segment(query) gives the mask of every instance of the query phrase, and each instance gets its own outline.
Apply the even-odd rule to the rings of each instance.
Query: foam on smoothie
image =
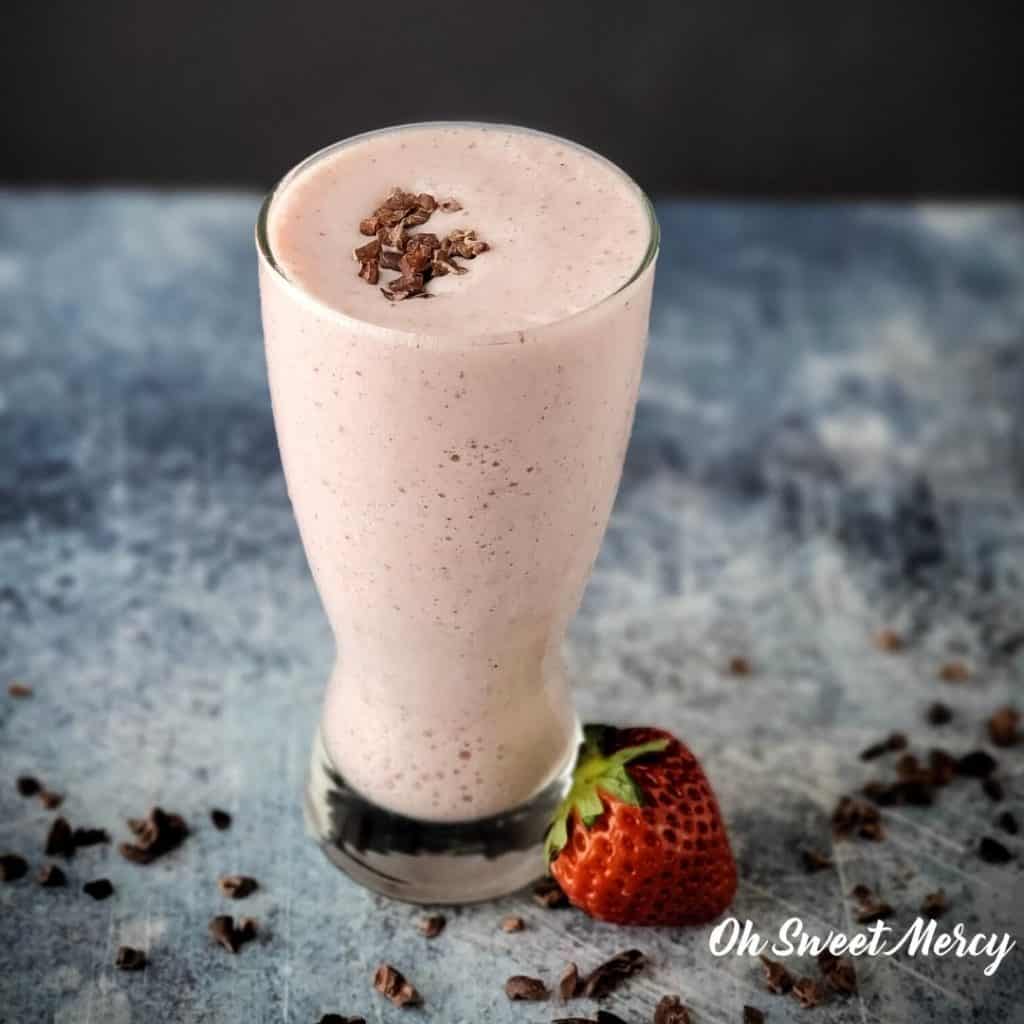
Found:
[[[274,203],[269,224],[270,245],[284,274],[322,302],[354,318],[408,332],[468,334],[498,332],[553,322],[596,304],[626,282],[641,263],[649,241],[648,216],[642,194],[618,169],[590,152],[544,134],[494,126],[418,126],[356,140],[301,170]],[[395,187],[457,200],[463,208],[454,214],[438,210],[421,230],[442,235],[455,228],[470,227],[491,247],[485,258],[474,259],[467,274],[436,279],[429,284],[433,300],[392,303],[358,277],[351,250],[367,240],[358,234],[358,224]]]

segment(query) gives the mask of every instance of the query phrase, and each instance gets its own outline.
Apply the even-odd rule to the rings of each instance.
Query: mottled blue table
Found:
[[[51,813],[15,792],[14,776],[32,773],[67,796],[61,813],[124,838],[124,820],[156,802],[186,815],[195,832],[179,851],[147,868],[127,863],[108,845],[82,850],[67,866],[69,889],[41,889],[30,877],[0,886],[0,1022],[314,1022],[328,1010],[380,1020],[543,1022],[563,1013],[556,1005],[508,1003],[501,986],[512,972],[555,978],[568,959],[586,968],[622,948],[641,947],[654,962],[607,1003],[628,1022],[646,1021],[661,994],[679,992],[700,1024],[739,1022],[744,1003],[762,1008],[776,1022],[1006,1022],[1024,1020],[1024,954],[1017,948],[991,980],[975,960],[900,957],[859,962],[861,995],[811,1010],[766,992],[754,960],[709,955],[709,929],[626,931],[535,906],[528,894],[450,913],[447,931],[428,943],[413,928],[420,911],[370,895],[331,869],[304,835],[299,796],[331,644],[293,524],[278,462],[264,373],[251,234],[258,199],[247,194],[0,193],[0,677],[31,684],[35,696],[17,701],[0,690],[0,852],[22,852],[37,870]],[[996,749],[1007,797],[1000,807],[966,781],[947,788],[935,807],[885,810],[886,841],[831,843],[829,818],[835,799],[881,771],[856,753],[891,729],[906,730],[915,749],[986,747],[985,717],[1020,692],[1024,655],[1024,211],[1018,207],[734,205],[663,203],[664,244],[644,389],[615,516],[567,652],[585,717],[663,722],[680,731],[703,759],[721,797],[743,876],[734,911],[768,935],[793,914],[813,929],[852,928],[848,891],[859,881],[876,887],[895,907],[894,928],[909,926],[925,892],[943,886],[952,905],[944,924],[1022,933],[1022,842],[993,829],[996,812],[1023,808],[1024,751]],[[263,922],[263,938],[232,958],[206,937],[211,914],[242,910]],[[426,996],[424,1010],[396,1010],[371,991],[370,974],[381,959],[403,968]],[[256,875],[262,888],[244,904],[228,904],[214,884],[228,870]],[[112,956],[122,942],[145,947],[152,963],[141,975],[115,971]],[[996,834],[1017,859],[999,867],[977,857],[978,836]],[[833,851],[836,869],[805,875],[798,854],[806,844]],[[115,897],[99,904],[80,893],[81,882],[102,874],[114,880]],[[937,698],[954,707],[955,721],[939,730],[924,723],[924,709]],[[972,678],[958,686],[936,678],[950,658],[968,664]],[[879,628],[899,630],[906,650],[885,654],[874,642]],[[205,816],[218,804],[235,815],[231,831],[215,832]],[[521,912],[527,930],[505,935],[498,919]],[[727,671],[732,656],[749,658],[749,677]]]

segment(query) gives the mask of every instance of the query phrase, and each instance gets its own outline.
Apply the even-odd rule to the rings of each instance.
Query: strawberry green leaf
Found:
[[[608,756],[603,751],[611,730],[604,726],[587,726],[585,730],[570,790],[557,809],[545,841],[545,851],[549,860],[553,859],[568,841],[569,824],[575,815],[580,827],[589,828],[606,812],[605,800],[612,800],[632,806],[642,806],[644,799],[642,791],[630,775],[626,766],[638,758],[662,752],[669,744],[669,739],[656,740],[619,750]]]

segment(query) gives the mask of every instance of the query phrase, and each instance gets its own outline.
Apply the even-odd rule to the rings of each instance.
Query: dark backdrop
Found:
[[[931,0],[757,0],[680,0],[651,4],[621,0],[528,0],[518,3],[472,0],[265,2],[261,0],[44,0],[6,4],[0,22],[0,74],[4,81],[1,180],[266,185],[307,152],[363,129],[412,120],[453,117],[516,121],[552,130],[598,148],[633,172],[651,191],[759,195],[873,194],[1016,195],[1024,178],[1019,144],[1024,112],[1017,4]]]

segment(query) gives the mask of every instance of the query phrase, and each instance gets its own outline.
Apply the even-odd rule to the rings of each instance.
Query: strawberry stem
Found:
[[[588,725],[585,730],[570,790],[557,809],[545,840],[545,852],[549,862],[560,852],[568,840],[569,821],[574,813],[582,826],[589,829],[605,811],[605,799],[613,799],[631,806],[643,806],[643,794],[630,775],[626,767],[629,763],[646,755],[663,751],[669,744],[669,739],[660,739],[620,749],[609,755],[604,754],[609,739],[616,731],[606,726]]]

